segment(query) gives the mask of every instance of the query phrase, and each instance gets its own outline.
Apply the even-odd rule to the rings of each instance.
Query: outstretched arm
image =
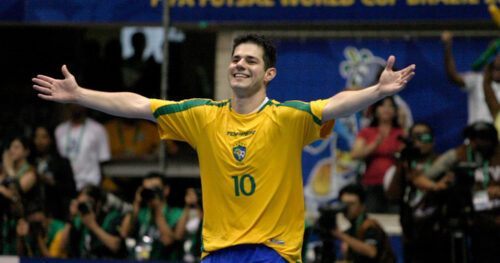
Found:
[[[491,115],[494,120],[500,110],[500,103],[499,103],[491,85],[492,81],[492,70],[493,64],[491,63],[485,67],[483,79],[483,86],[486,103],[489,109]]]
[[[390,56],[386,66],[380,77],[379,82],[373,86],[359,90],[351,91],[343,91],[330,98],[323,111],[323,121],[327,121],[342,117],[348,116],[365,108],[377,101],[387,96],[393,95],[403,89],[408,82],[414,75],[415,65],[411,65],[399,71],[394,71],[392,70],[395,60],[395,56]]]
[[[133,118],[139,118],[157,122],[151,111],[149,99],[138,94],[127,92],[101,92],[83,88],[78,85],[74,76],[70,73],[64,64],[61,69],[65,79],[55,79],[51,77],[43,75],[39,75],[31,80],[35,83],[32,87],[39,92],[38,96],[43,99],[63,103],[73,103],[77,104],[113,115],[122,117]]]
[[[447,77],[450,81],[462,87],[465,85],[464,81],[461,75],[457,72],[452,51],[452,45],[453,37],[452,33],[448,31],[444,31],[441,36],[442,41],[444,45],[444,57],[445,69]]]

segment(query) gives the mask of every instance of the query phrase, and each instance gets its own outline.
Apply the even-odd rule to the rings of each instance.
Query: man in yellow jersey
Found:
[[[218,101],[195,99],[177,102],[151,99],[132,93],[123,92],[117,93],[100,92],[80,87],[65,65],[61,68],[65,79],[55,79],[41,74],[34,78],[34,88],[42,99],[66,103],[75,103],[118,116],[133,118],[141,118],[157,122],[161,139],[184,140],[197,150],[200,165],[203,194],[204,219],[203,230],[203,262],[301,262],[301,247],[304,228],[304,205],[301,170],[301,153],[304,146],[328,135],[333,127],[334,119],[352,114],[385,97],[400,91],[413,76],[415,64],[395,72],[391,70],[395,60],[393,56],[389,57],[387,66],[376,85],[357,91],[344,91],[328,99],[309,102],[291,101],[282,103],[266,98],[267,85],[276,77],[276,49],[270,41],[259,35],[247,35],[235,38],[228,70],[228,79],[233,92],[230,100]]]

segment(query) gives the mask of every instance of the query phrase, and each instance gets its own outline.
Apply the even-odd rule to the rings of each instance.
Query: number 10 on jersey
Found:
[[[246,174],[242,176],[232,176],[232,177],[234,181],[235,195],[240,197],[240,193],[246,196],[248,196],[252,195],[255,191],[256,186],[254,178],[250,175]]]

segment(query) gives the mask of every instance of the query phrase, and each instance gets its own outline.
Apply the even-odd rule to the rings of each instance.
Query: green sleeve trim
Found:
[[[299,101],[286,101],[286,102],[275,105],[278,106],[283,106],[297,109],[298,110],[304,111],[308,113],[312,116],[314,122],[319,125],[322,125],[322,121],[316,116],[312,113],[311,108],[309,103],[307,103]]]
[[[201,239],[201,250],[202,252],[206,252],[205,248],[204,247],[203,236]]]
[[[191,108],[199,106],[211,106],[222,107],[229,103],[227,102],[229,101],[218,102],[214,102],[208,99],[192,99],[179,103],[169,104],[158,108],[154,113],[155,118],[157,118],[161,116],[162,115],[170,114],[180,112],[191,109]]]
[[[259,112],[260,112],[267,106],[275,104],[271,101],[273,100],[268,100],[268,102],[261,107],[258,111]]]

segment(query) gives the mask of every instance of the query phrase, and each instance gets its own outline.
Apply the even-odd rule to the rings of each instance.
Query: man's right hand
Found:
[[[75,103],[77,100],[78,92],[80,88],[77,83],[75,78],[69,71],[64,64],[61,69],[65,79],[55,79],[51,77],[43,75],[37,75],[37,77],[32,79],[34,83],[33,88],[39,92],[38,96],[43,99],[53,101],[64,103]]]

